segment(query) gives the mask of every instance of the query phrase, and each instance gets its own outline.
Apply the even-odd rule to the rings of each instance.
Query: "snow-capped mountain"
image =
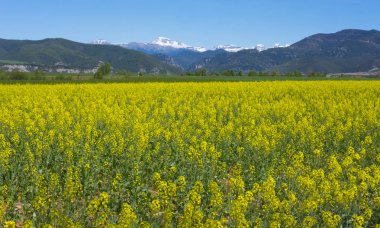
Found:
[[[208,51],[208,49],[203,47],[191,47],[187,49],[199,52],[204,52]]]
[[[165,54],[173,52],[177,52],[181,50],[188,50],[198,52],[204,52],[209,50],[203,47],[191,46],[184,43],[173,40],[169,38],[163,37],[158,37],[158,38],[148,43],[144,43],[132,42],[125,44],[121,44],[121,46],[127,48],[140,51],[143,51],[147,53],[154,53],[152,54],[160,53],[164,53]]]
[[[104,39],[96,39],[98,40],[94,40],[92,43],[92,44],[103,45],[107,45],[111,44],[111,43]]]
[[[232,55],[241,51],[245,50],[255,52],[261,52],[267,49],[263,44],[258,44],[255,46],[249,47],[245,47],[234,45],[219,45],[213,48],[208,49],[203,47],[192,46],[182,42],[176,41],[166,37],[161,36],[156,39],[150,42],[142,43],[144,42],[132,42],[124,44],[114,44],[128,49],[142,52],[151,55],[158,60],[167,64],[172,65],[176,67],[182,68],[184,70],[191,69],[195,63],[199,63],[208,59],[212,59],[218,55]],[[98,40],[93,43],[100,44],[109,44],[109,42],[105,40]],[[274,46],[278,48],[286,46],[283,46],[278,44]]]
[[[267,49],[263,44],[257,44],[255,47],[255,49],[259,51],[259,52],[263,51]]]
[[[182,48],[186,49],[190,47],[189,45],[176,41],[169,39],[171,38],[162,37],[158,37],[158,38],[151,42],[149,43],[151,44],[155,44],[155,45],[171,47],[176,48]]]
[[[157,45],[165,47],[169,47],[179,49],[186,49],[195,51],[199,52],[203,52],[207,51],[207,49],[203,47],[198,47],[190,46],[184,43],[172,40],[170,38],[162,37],[158,37],[158,38],[148,44],[150,44]]]
[[[283,48],[291,46],[289,45],[291,44],[282,45],[278,43],[276,43],[273,48]]]
[[[249,49],[249,48],[240,47],[235,45],[219,45],[215,47],[215,50],[220,50],[220,49],[224,50],[228,52],[237,52],[242,50]]]
[[[219,45],[215,47],[215,50],[224,50],[228,52],[238,52],[244,50],[254,50],[254,49],[260,52],[266,50],[266,47],[262,44],[258,44],[254,47],[242,47],[234,45]]]
[[[172,40],[170,38],[162,37],[158,37],[158,38],[148,44],[161,46],[162,47],[167,47],[179,49],[186,49],[199,52],[204,52],[210,50],[220,50],[220,49],[224,50],[228,52],[237,52],[243,50],[255,49],[259,51],[262,51],[266,49],[264,45],[260,44],[258,44],[254,47],[242,47],[234,45],[219,45],[217,46],[213,49],[209,49],[202,47],[197,47],[188,45],[184,43]]]
[[[242,50],[248,50],[255,49],[259,51],[267,50],[263,44],[258,44],[254,47],[242,47],[234,45],[218,45],[212,49],[208,49],[204,47],[194,46],[189,45],[184,43],[173,40],[169,38],[160,36],[156,39],[150,42],[146,43],[132,42],[124,44],[116,44],[123,47],[134,50],[141,51],[151,54],[166,54],[170,52],[177,52],[180,50],[186,50],[203,53],[202,52],[219,50],[223,50],[227,52],[238,52]],[[106,40],[102,39],[98,39],[90,43],[101,45],[107,45],[112,44]],[[280,47],[288,47],[277,44],[273,47],[277,48]]]

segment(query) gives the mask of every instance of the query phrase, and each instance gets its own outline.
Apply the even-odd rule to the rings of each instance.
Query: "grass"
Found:
[[[25,62],[10,60],[0,60],[0,64],[10,64],[14,65],[27,64]]]
[[[41,75],[30,73],[23,73],[22,77],[18,74],[14,77],[13,73],[4,72],[0,72],[0,84],[49,84],[72,83],[135,83],[158,82],[212,82],[223,81],[227,82],[256,81],[289,81],[293,80],[297,81],[320,80],[378,80],[380,77],[365,77],[345,76],[328,78],[326,77],[299,77],[277,76],[186,76],[174,75],[170,76],[164,75],[146,75],[142,76],[126,75],[117,75],[107,76],[102,79],[96,79],[91,75],[57,74],[45,74]]]

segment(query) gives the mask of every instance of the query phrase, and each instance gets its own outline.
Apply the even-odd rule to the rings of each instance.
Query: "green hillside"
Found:
[[[115,70],[123,70],[133,72],[145,71],[148,72],[172,73],[176,73],[180,72],[177,68],[160,62],[151,56],[135,51],[125,49],[119,46],[107,45],[102,45],[84,44],[62,39],[46,39],[38,41],[18,40],[8,40],[0,39],[0,59],[4,62],[16,61],[39,66],[50,67],[58,66],[70,68],[87,69],[91,69],[97,66],[100,61],[111,63]]]
[[[364,72],[369,71],[375,67],[380,68],[380,32],[376,30],[365,31],[363,30],[345,30],[332,34],[317,34],[304,39],[286,48],[274,48],[259,52],[255,50],[245,50],[234,53],[225,53],[217,55],[210,59],[205,59],[193,65],[200,66],[210,71],[235,70],[240,70],[247,71],[251,70],[260,71],[278,71],[285,72],[300,71],[305,73],[316,72],[336,73],[355,72]]]

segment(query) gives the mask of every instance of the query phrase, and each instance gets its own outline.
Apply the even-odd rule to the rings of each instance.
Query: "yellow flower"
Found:
[[[339,215],[335,215],[331,212],[327,211],[323,211],[322,214],[322,218],[325,225],[329,227],[338,227],[340,223],[341,219]]]
[[[137,220],[137,217],[132,208],[128,203],[124,203],[122,206],[122,209],[119,216],[118,225],[122,226],[123,227],[131,227],[133,223],[134,224],[135,224]]]
[[[31,220],[27,220],[23,222],[22,227],[25,228],[32,228],[33,226],[33,224]]]
[[[210,206],[213,210],[218,210],[222,208],[223,202],[223,195],[218,185],[215,181],[211,181],[209,184],[209,189],[211,193]]]
[[[279,221],[273,220],[275,221],[271,221],[269,225],[270,228],[281,228],[281,223]]]
[[[186,180],[184,176],[179,176],[177,181],[177,185],[180,191],[184,191],[186,187]]]
[[[312,228],[313,226],[317,224],[317,219],[311,216],[307,216],[303,219],[302,226],[303,227],[308,228]]]
[[[153,172],[153,183],[155,183],[155,184],[159,182],[160,180],[161,182],[161,175],[159,173],[155,172],[154,174]]]
[[[150,83],[132,83],[33,85],[0,85],[0,226],[30,226],[85,227],[238,227],[305,227],[376,226],[377,213],[380,208],[380,180],[379,127],[380,81],[271,81],[260,82]]]
[[[363,217],[362,216],[354,215],[352,216],[352,220],[354,227],[359,228],[363,227],[363,225],[365,221]]]
[[[154,214],[159,212],[161,207],[160,205],[160,201],[156,199],[152,201],[150,205],[150,209],[153,214]]]
[[[223,228],[222,222],[216,220],[208,219],[207,219],[204,226],[206,228]]]
[[[202,198],[200,194],[196,191],[193,189],[189,192],[188,197],[189,201],[195,206],[200,206]]]
[[[16,225],[15,221],[6,221],[4,224],[4,228],[15,228],[16,226]]]

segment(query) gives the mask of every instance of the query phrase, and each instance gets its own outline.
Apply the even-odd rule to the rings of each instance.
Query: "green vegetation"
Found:
[[[358,30],[345,30],[331,34],[317,34],[306,38],[286,48],[273,48],[260,52],[253,50],[245,50],[234,53],[221,53],[213,57],[207,58],[207,61],[198,61],[195,65],[201,65],[209,71],[239,70],[248,71],[252,70],[259,71],[273,71],[286,72],[301,71],[306,73],[319,72],[337,73],[346,72],[366,72],[375,67],[380,68],[380,32],[375,30],[368,31]]]
[[[98,68],[94,75],[94,78],[97,79],[103,79],[103,77],[110,74],[111,72],[112,67],[110,63],[102,63]]]
[[[0,64],[10,64],[15,65],[26,64],[26,62],[19,61],[9,60],[0,60]]]
[[[366,72],[375,70],[380,68],[380,32],[375,30],[368,31],[358,30],[344,30],[333,34],[317,34],[306,38],[286,48],[271,48],[260,52],[256,50],[244,50],[234,53],[230,53],[223,50],[212,50],[200,53],[188,50],[179,50],[169,54],[159,54],[151,55],[136,51],[129,50],[115,45],[98,45],[84,44],[62,39],[48,39],[37,41],[7,40],[0,39],[0,65],[9,64],[23,64],[41,68],[50,71],[66,69],[74,71],[84,71],[88,72],[96,68],[101,61],[111,63],[115,72],[120,71],[149,74],[173,75],[182,73],[186,75],[199,76],[213,75],[234,76],[242,76],[253,70],[258,73],[251,72],[250,76],[260,76],[264,74],[273,74],[293,72],[303,72],[308,75],[316,72],[339,73]],[[187,73],[183,71],[196,71]]]
[[[46,39],[38,41],[8,40],[1,39],[0,40],[0,65],[7,64],[28,64],[41,67],[54,69],[59,68],[63,68],[84,70],[88,70],[96,68],[100,62],[107,62],[111,63],[115,70],[122,70],[136,73],[143,70],[149,73],[154,73],[158,71],[164,74],[173,74],[180,73],[179,69],[173,66],[158,61],[155,57],[136,51],[130,50],[114,45],[98,45],[84,44],[62,39]]]
[[[265,77],[269,76],[274,77],[278,76],[281,77],[326,77],[326,74],[321,72],[312,72],[306,75],[301,72],[295,71],[286,73],[282,73],[277,71],[265,71],[257,72],[252,70],[245,73],[243,71],[239,70],[226,70],[219,72],[209,72],[205,69],[202,68],[197,70],[193,72],[187,72],[182,76],[238,76],[261,77]]]
[[[230,75],[225,72],[217,73],[213,72],[209,73],[205,71],[201,70],[196,72],[179,75],[173,75],[169,76],[165,75],[153,75],[120,71],[112,74],[105,74],[102,78],[97,78],[92,74],[60,74],[46,73],[41,71],[29,72],[31,73],[14,71],[15,72],[8,72],[0,71],[0,84],[22,84],[26,83],[31,84],[38,84],[75,83],[112,83],[159,82],[202,82],[225,81],[237,82],[238,81],[265,81],[288,80],[358,80],[356,79],[375,80],[380,79],[380,76],[369,76],[365,77],[361,76],[345,76],[341,75],[332,77],[326,77],[326,75],[314,73],[309,75],[304,75],[298,72],[294,72],[283,75],[271,72],[256,72],[252,71],[245,73],[237,71],[229,71]]]
[[[258,227],[379,227],[380,219],[380,81],[271,81],[267,82],[246,82],[93,84],[37,85],[0,85],[1,116],[0,121],[0,226],[5,228],[96,227],[106,228],[169,227],[201,227],[205,228],[234,227],[241,228]]]

